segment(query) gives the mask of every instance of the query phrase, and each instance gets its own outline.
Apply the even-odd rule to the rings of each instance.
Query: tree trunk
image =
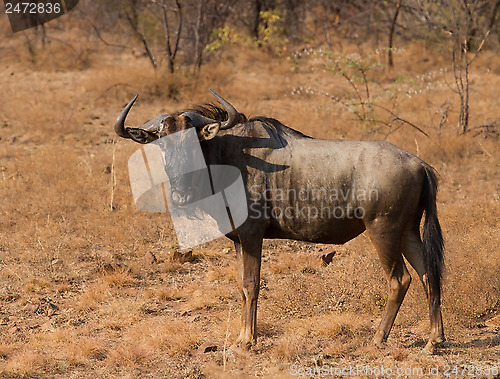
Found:
[[[257,40],[259,40],[259,30],[260,24],[262,20],[261,18],[262,4],[262,0],[256,0],[254,1],[253,12],[254,10],[253,21],[251,27],[251,35]]]
[[[389,34],[388,51],[388,63],[389,67],[394,67],[392,50],[393,48],[393,38],[395,30],[396,23],[400,10],[402,2],[402,0],[398,0],[396,4],[396,9],[392,21]]]

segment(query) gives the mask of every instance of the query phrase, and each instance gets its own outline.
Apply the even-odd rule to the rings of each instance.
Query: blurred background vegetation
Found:
[[[179,67],[192,66],[199,68],[207,60],[220,58],[219,50],[226,45],[237,44],[268,49],[278,54],[285,52],[288,47],[306,44],[328,46],[334,50],[341,43],[361,44],[370,41],[374,47],[385,47],[390,61],[390,49],[411,41],[424,40],[444,48],[458,46],[458,51],[476,52],[487,38],[487,48],[498,49],[500,42],[500,29],[498,21],[500,13],[500,0],[400,0],[380,1],[358,0],[101,0],[88,1],[81,0],[76,8],[63,19],[25,32],[26,46],[33,54],[34,61],[38,51],[61,36],[61,29],[78,29],[89,42],[99,42],[115,49],[133,49],[135,54],[148,56],[154,68],[166,67],[172,72]],[[10,34],[9,26],[3,23],[2,35]]]
[[[53,49],[65,50],[66,58],[58,66],[86,69],[96,62],[95,56],[105,47],[120,53],[128,51],[136,58],[146,58],[153,70],[172,74],[178,71],[197,72],[206,62],[223,59],[234,48],[260,49],[275,56],[295,60],[299,56],[293,51],[321,48],[330,52],[344,52],[344,46],[363,48],[384,55],[383,66],[390,68],[398,65],[392,54],[409,43],[423,42],[448,63],[452,74],[450,88],[457,96],[459,103],[458,129],[463,134],[469,131],[469,88],[471,64],[480,52],[487,49],[497,51],[500,45],[500,0],[400,0],[380,1],[358,0],[97,0],[93,1],[80,1],[77,7],[62,19],[22,33],[31,62],[35,65],[43,65],[47,57],[53,57]],[[336,59],[332,70],[346,78],[353,85],[366,86],[366,91],[355,88],[359,106],[366,121],[366,109],[371,107],[365,73],[369,69],[360,62],[351,60],[346,68]],[[0,42],[0,54],[19,54],[14,48]],[[2,35],[12,35],[6,22],[0,24]],[[346,71],[354,67],[354,72],[362,77],[357,83]]]

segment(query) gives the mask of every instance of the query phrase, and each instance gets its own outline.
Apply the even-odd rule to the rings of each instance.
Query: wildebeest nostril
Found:
[[[180,206],[186,205],[192,201],[192,196],[191,192],[185,192],[173,191],[171,197],[175,205]]]

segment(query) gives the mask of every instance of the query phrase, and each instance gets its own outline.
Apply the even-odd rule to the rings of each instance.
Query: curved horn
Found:
[[[188,116],[191,121],[192,126],[196,128],[201,128],[208,124],[215,123],[219,122],[215,120],[204,116],[192,111],[188,111],[181,114],[184,116]]]
[[[120,113],[117,118],[114,125],[114,129],[115,131],[120,137],[125,138],[131,138],[129,134],[125,129],[125,120],[131,108],[139,96],[137,94]]]
[[[239,117],[239,112],[228,102],[220,96],[210,89],[209,88],[210,91],[224,107],[226,110],[228,114],[228,120],[221,124],[221,125],[220,129],[225,130],[223,129],[228,129],[236,125],[238,121]]]

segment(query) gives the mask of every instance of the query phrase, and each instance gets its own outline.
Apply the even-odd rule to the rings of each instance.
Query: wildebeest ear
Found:
[[[198,132],[198,136],[200,141],[209,140],[215,137],[219,131],[220,129],[220,123],[213,123],[211,124],[206,125],[199,131]]]
[[[158,137],[156,134],[142,129],[136,128],[127,128],[126,130],[130,136],[134,141],[142,144],[146,144],[156,140]]]

